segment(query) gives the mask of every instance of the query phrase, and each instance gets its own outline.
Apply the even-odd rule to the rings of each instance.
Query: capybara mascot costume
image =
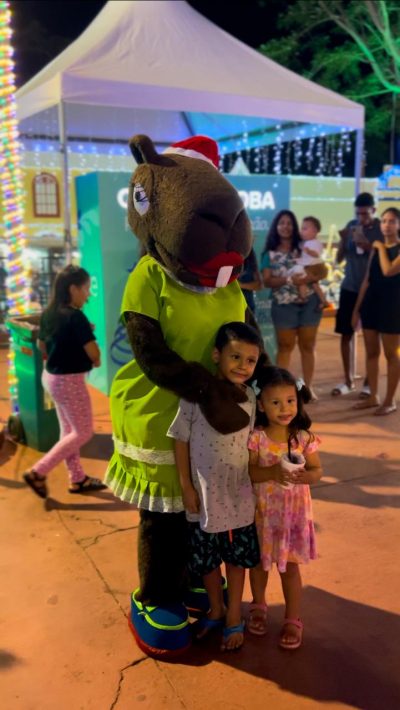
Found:
[[[128,278],[121,310],[135,357],[116,374],[111,391],[111,404],[115,450],[106,475],[106,482],[115,495],[140,509],[138,551],[140,588],[132,594],[130,623],[138,645],[149,655],[165,656],[180,652],[190,644],[188,613],[184,603],[186,588],[186,522],[178,474],[174,461],[173,442],[166,433],[177,412],[179,397],[199,403],[206,418],[215,429],[224,434],[240,430],[249,423],[248,414],[237,404],[247,397],[234,386],[215,377],[211,354],[216,334],[222,324],[232,321],[245,321],[246,304],[237,281],[244,260],[252,246],[251,226],[237,191],[218,171],[218,150],[214,140],[200,136],[184,140],[158,155],[150,138],[139,134],[130,140],[130,148],[138,165],[132,176],[129,192],[128,221],[146,252]]]

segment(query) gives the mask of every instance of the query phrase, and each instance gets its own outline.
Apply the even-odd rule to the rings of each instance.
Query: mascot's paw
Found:
[[[247,401],[247,396],[245,391],[228,382],[215,379],[212,386],[208,388],[207,396],[207,400],[201,404],[201,410],[207,420],[212,427],[222,434],[229,434],[240,430],[248,426],[250,420],[249,416],[237,403]]]
[[[135,637],[136,642],[140,649],[150,656],[167,659],[180,654],[187,650],[191,643],[190,625],[187,611],[183,604],[176,604],[163,607],[154,607],[146,606],[136,599],[139,589],[131,595],[131,610],[129,625]]]
[[[193,581],[191,586],[185,596],[184,602],[187,609],[195,616],[205,614],[208,612],[210,607],[209,598],[206,590],[203,586],[202,580],[198,580],[198,582]],[[226,579],[222,576],[222,584],[224,603],[226,607],[228,603],[228,588]]]

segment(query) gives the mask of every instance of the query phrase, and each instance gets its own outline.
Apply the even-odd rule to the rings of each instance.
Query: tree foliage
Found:
[[[400,92],[400,0],[290,0],[285,13],[280,15],[278,22],[281,37],[267,42],[260,47],[260,51],[281,64],[304,76],[365,105],[367,118],[367,137],[386,137],[394,126],[393,115],[396,111],[396,97]],[[268,1],[264,5],[268,10]]]

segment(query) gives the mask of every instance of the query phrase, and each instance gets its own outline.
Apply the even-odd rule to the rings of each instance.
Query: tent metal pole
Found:
[[[355,183],[354,187],[355,191],[355,199],[361,190],[361,181],[363,166],[364,135],[364,129],[357,129],[356,134],[355,157],[355,165],[354,169],[355,175]],[[350,347],[350,371],[352,379],[357,379],[361,376],[357,374],[357,342],[358,334],[355,332],[352,339]]]
[[[190,136],[194,136],[195,132],[191,122],[186,112],[181,112],[182,119],[186,126],[190,135]],[[172,144],[175,141],[171,141]]]
[[[66,265],[70,264],[72,260],[72,246],[71,223],[71,208],[70,201],[69,180],[68,147],[66,129],[65,102],[61,99],[58,105],[58,114],[60,149],[62,157],[63,186],[64,208],[64,244]]]
[[[354,171],[355,173],[355,197],[360,193],[361,177],[362,177],[363,163],[364,136],[364,129],[357,129],[356,132],[355,159]]]

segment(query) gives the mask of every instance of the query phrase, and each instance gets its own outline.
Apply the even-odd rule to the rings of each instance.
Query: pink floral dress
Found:
[[[287,488],[274,481],[253,483],[256,500],[256,514],[255,519],[259,541],[262,567],[267,572],[275,562],[280,572],[285,572],[287,562],[306,563],[317,557],[312,511],[310,488],[308,484],[295,484]],[[287,444],[273,442],[261,428],[253,431],[249,438],[248,448],[259,453],[259,466],[270,466],[278,463],[283,454],[287,453]],[[317,451],[320,441],[318,437],[312,438],[305,430],[298,433],[297,445],[291,445],[291,452],[305,456]]]

